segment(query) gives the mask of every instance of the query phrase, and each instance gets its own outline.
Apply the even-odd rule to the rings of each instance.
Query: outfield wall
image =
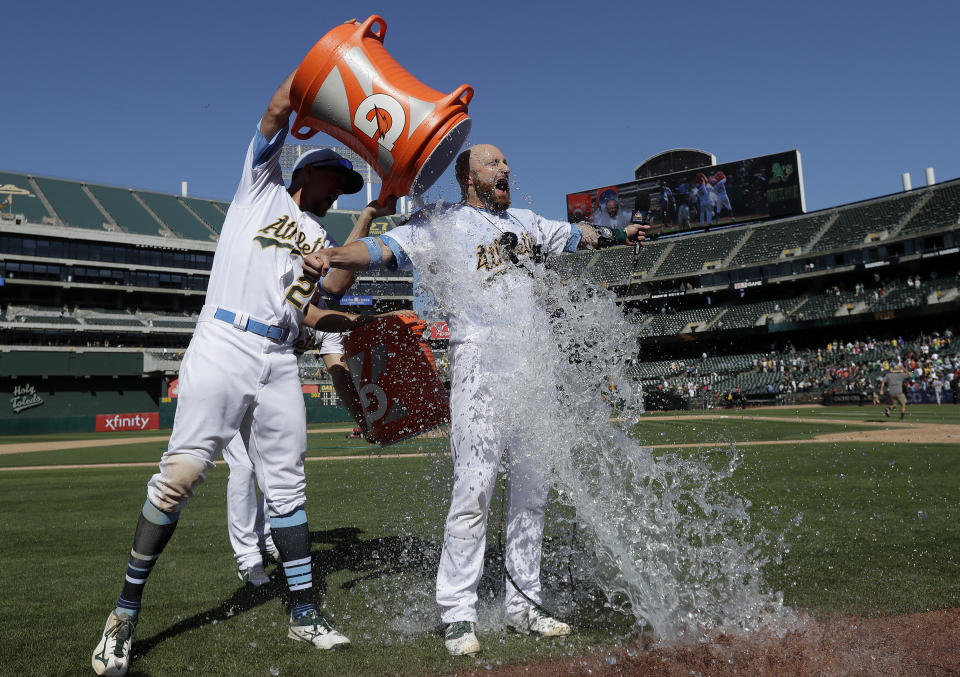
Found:
[[[0,435],[62,433],[125,430],[171,429],[178,399],[159,396],[167,386],[161,375],[113,376],[45,376],[0,377]],[[341,422],[352,425],[352,420],[344,407],[324,405],[318,393],[305,393],[304,400],[308,423]]]

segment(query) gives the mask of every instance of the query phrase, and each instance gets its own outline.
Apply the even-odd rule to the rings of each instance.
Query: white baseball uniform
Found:
[[[716,212],[718,214],[725,209],[729,212],[730,216],[732,216],[732,205],[726,190],[726,177],[715,181],[713,185],[716,196]]]
[[[696,195],[699,201],[700,225],[712,225],[714,213],[715,193],[709,182],[697,184]]]
[[[263,486],[260,468],[253,463],[239,432],[224,449],[223,456],[230,469],[227,486],[227,507],[228,533],[238,567],[243,570],[262,563],[262,549],[269,551],[274,549],[270,532],[269,520],[265,520],[264,494],[257,495],[257,486]],[[338,333],[318,332],[308,327],[302,327],[294,347],[304,350],[317,349],[320,355],[333,354],[343,355],[342,335]],[[257,458],[258,453],[254,451],[252,455]]]
[[[261,484],[271,516],[287,514],[305,502],[304,457],[306,445],[305,415],[297,363],[292,346],[315,287],[302,273],[302,258],[306,254],[335,244],[310,213],[301,211],[285,188],[279,163],[286,127],[268,142],[258,128],[245,156],[240,183],[225,219],[216,250],[204,306],[180,368],[178,404],[169,445],[160,462],[160,471],[148,482],[148,497],[152,504],[165,511],[180,510],[225,447],[239,432],[255,466],[262,470]]]
[[[481,271],[482,281],[466,299],[456,294],[455,305],[445,305],[450,334],[451,386],[451,450],[454,466],[454,482],[450,509],[447,517],[436,592],[444,623],[477,620],[476,603],[484,556],[487,518],[500,460],[505,449],[510,452],[506,565],[511,577],[529,598],[539,602],[541,543],[548,490],[542,459],[533,458],[524,448],[522,421],[508,422],[493,412],[490,384],[497,379],[514,379],[527,361],[524,355],[498,350],[496,317],[515,317],[535,303],[533,281],[511,263],[497,243],[506,231],[517,235],[516,254],[522,263],[530,265],[536,244],[548,255],[575,249],[580,237],[579,230],[567,223],[547,220],[528,210],[511,208],[499,214],[460,203],[431,213],[418,212],[404,225],[379,238],[393,251],[400,269],[426,269],[439,260],[449,271]],[[518,613],[530,605],[509,585],[505,601],[507,613]],[[431,287],[442,307],[448,290]]]

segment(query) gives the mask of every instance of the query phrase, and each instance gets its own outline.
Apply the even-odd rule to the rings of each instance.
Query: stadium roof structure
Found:
[[[79,239],[122,242],[132,244],[213,251],[230,203],[216,200],[17,173],[0,171],[0,228],[15,226],[25,234],[38,235],[56,235]],[[348,236],[360,212],[351,210],[331,210],[321,221],[334,239],[341,242]],[[377,219],[371,227],[371,234],[383,233],[399,224],[400,216]]]

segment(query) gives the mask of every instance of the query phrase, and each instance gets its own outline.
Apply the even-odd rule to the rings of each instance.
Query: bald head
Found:
[[[502,153],[497,147],[487,144],[478,144],[464,151],[457,157],[455,168],[456,177],[461,189],[463,200],[472,205],[500,212],[510,206],[510,191],[509,184],[510,170]]]

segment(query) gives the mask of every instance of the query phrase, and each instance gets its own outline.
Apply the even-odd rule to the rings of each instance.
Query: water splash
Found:
[[[482,346],[481,359],[487,364],[494,403],[490,415],[504,436],[522,440],[519,446],[549,470],[561,502],[573,510],[577,531],[589,555],[578,557],[578,572],[662,639],[698,638],[714,630],[752,630],[790,615],[780,596],[764,588],[761,570],[766,561],[760,552],[779,543],[750,524],[749,502],[734,490],[731,479],[739,464],[738,450],[732,446],[702,452],[653,450],[631,436],[632,425],[642,414],[642,393],[626,371],[636,350],[635,329],[614,301],[614,295],[588,279],[563,279],[552,269],[530,262],[508,263],[494,273],[452,263],[450,252],[464,250],[455,228],[443,221],[443,205],[435,205],[437,217],[431,243],[414,261],[441,317],[451,311],[489,329],[471,338]]]

